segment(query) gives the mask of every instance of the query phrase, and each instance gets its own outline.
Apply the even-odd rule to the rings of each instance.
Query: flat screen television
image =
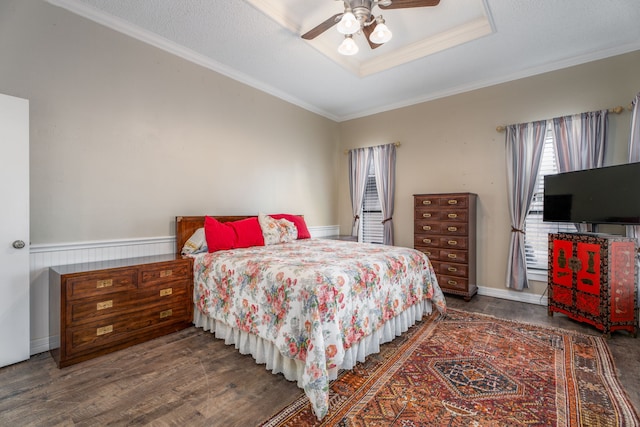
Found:
[[[631,163],[626,164],[544,176],[544,201],[543,220],[550,222],[565,222],[595,224],[620,224],[625,225],[640,224],[640,163]]]

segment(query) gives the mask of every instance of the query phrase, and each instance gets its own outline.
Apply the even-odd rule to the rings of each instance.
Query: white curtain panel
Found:
[[[640,92],[632,102],[631,125],[629,145],[629,155],[628,159],[629,163],[640,162],[640,119],[638,109],[638,105],[640,98]],[[627,226],[627,237],[633,237],[640,240],[640,226]]]
[[[352,207],[353,222],[352,231],[352,236],[358,236],[359,223],[366,183],[370,159],[371,159],[371,148],[362,148],[349,150],[349,184]]]
[[[383,245],[394,245],[393,221],[395,190],[395,176],[396,154],[396,148],[395,144],[377,146],[372,148],[374,167],[374,171],[376,179],[376,186],[381,206],[384,230],[383,239]]]
[[[604,163],[604,156],[607,139],[608,111],[602,110],[569,116],[553,118],[553,138],[559,173],[602,167]]]
[[[536,181],[540,166],[547,126],[545,121],[512,125],[507,126],[505,142],[507,170],[508,199],[511,222],[511,235],[507,268],[506,287],[516,290],[522,290],[529,287],[528,283],[525,253],[524,231],[525,221],[533,197]]]
[[[640,93],[637,94],[632,102],[631,124],[629,146],[629,163],[640,162],[640,118],[638,109],[638,105],[640,100]],[[632,237],[638,240],[640,246],[640,226],[631,225],[626,227],[626,232],[628,237]],[[638,268],[640,269],[640,259],[637,259]],[[640,299],[638,299],[637,305],[640,307]]]
[[[608,110],[601,110],[552,119],[553,127],[553,141],[559,173],[602,167],[604,163],[604,156],[607,140]],[[588,226],[584,224],[575,224],[580,233],[588,231]]]

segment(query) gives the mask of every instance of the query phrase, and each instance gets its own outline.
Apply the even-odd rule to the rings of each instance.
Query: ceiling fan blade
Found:
[[[327,30],[336,25],[343,13],[338,13],[329,18],[320,24],[301,36],[302,38],[307,40],[311,40],[315,38]]]
[[[370,25],[366,26],[365,25],[362,29],[364,35],[371,49],[375,49],[381,46],[383,45],[381,44],[377,44],[372,42],[369,38],[372,33],[377,25],[375,22]]]
[[[437,6],[440,2],[440,0],[392,0],[392,4],[385,6],[379,4],[378,7],[385,10],[394,9],[408,8],[425,7]]]

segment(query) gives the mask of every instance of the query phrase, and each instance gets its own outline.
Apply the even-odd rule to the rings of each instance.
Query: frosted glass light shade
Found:
[[[374,30],[371,34],[369,38],[372,43],[379,44],[383,44],[389,41],[392,37],[392,33],[384,23],[380,21],[376,26]]]
[[[343,55],[349,56],[354,55],[358,52],[359,48],[353,39],[351,35],[346,35],[345,38],[338,48],[338,52]]]
[[[340,21],[337,26],[338,31],[343,34],[353,34],[360,30],[360,24],[353,13],[350,11],[346,11],[343,15]]]

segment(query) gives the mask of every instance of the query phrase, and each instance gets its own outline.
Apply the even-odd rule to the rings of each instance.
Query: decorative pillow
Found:
[[[237,221],[221,223],[213,217],[206,216],[204,224],[205,237],[207,242],[209,252],[213,252],[223,250],[249,247],[254,246],[264,246],[264,241],[262,231],[259,223],[256,217],[249,218]]]
[[[285,219],[289,221],[293,222],[297,229],[298,233],[297,239],[307,239],[311,237],[310,233],[308,229],[305,221],[303,217],[298,215],[284,214],[271,214],[270,216],[274,219],[278,220],[279,219]]]
[[[298,230],[294,223],[286,219],[275,219],[270,216],[260,213],[258,217],[259,223],[262,230],[265,245],[271,245],[280,243],[284,243],[296,240],[298,235]]]
[[[204,227],[201,227],[196,230],[185,243],[181,251],[182,255],[194,254],[207,251],[207,243],[206,243]]]

